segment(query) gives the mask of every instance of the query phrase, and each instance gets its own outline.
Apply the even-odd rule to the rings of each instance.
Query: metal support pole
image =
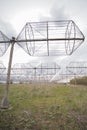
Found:
[[[48,37],[49,39],[48,34],[49,36],[48,29],[48,21],[47,24],[47,45],[48,57],[49,55],[49,42]]]
[[[36,85],[36,66],[34,69],[34,89]]]
[[[10,54],[8,66],[7,75],[6,85],[5,90],[4,96],[1,103],[1,108],[5,109],[8,108],[9,108],[8,94],[9,90],[10,78],[11,69],[12,61],[13,53],[15,41],[15,39],[16,38],[12,37],[11,44]]]
[[[75,87],[77,83],[76,80],[76,74],[74,74],[75,85]]]

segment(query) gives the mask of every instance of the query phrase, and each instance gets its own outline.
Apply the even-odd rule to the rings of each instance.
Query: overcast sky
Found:
[[[0,0],[0,30],[6,35],[10,38],[13,36],[17,37],[17,36],[25,24],[26,22],[35,21],[55,20],[66,20],[66,19],[75,21],[75,22],[86,37],[87,37],[87,0]],[[57,61],[59,64],[59,57],[52,58],[50,57],[42,58],[44,59],[40,58],[39,59],[36,57],[31,59],[31,57],[26,54],[21,48],[16,45],[15,46],[14,53],[13,64],[16,62],[28,62],[33,59],[33,61],[36,60],[34,61],[44,60],[49,61],[53,59],[53,61]],[[66,62],[67,63],[74,60],[83,60],[87,61],[87,40],[85,37],[85,41],[75,53],[70,56],[66,57],[62,62]],[[9,56],[9,48],[6,53],[3,57],[0,58],[3,62],[6,66],[7,65]]]

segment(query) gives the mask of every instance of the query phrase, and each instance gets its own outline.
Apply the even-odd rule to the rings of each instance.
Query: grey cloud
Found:
[[[37,9],[35,8],[39,9],[44,8],[44,9],[48,7],[48,4],[50,4],[50,0],[43,0],[45,1],[41,0],[36,0],[38,1],[32,0],[2,0],[4,1],[0,0],[0,14],[1,18],[5,18],[3,19],[9,18],[9,19],[13,17],[18,14],[20,13],[18,12],[22,12],[25,11],[25,10],[30,12],[32,10]]]
[[[11,36],[16,36],[16,32],[12,25],[11,24],[11,23],[4,21],[0,19],[0,31],[1,31],[9,38],[13,37]]]
[[[60,2],[57,0],[57,2],[56,0],[50,10],[50,16],[43,16],[43,14],[40,18],[40,20],[58,20],[56,21],[61,20],[65,20],[69,19],[68,13],[66,13],[65,8],[64,2],[65,4],[64,0],[60,0],[62,1]]]
[[[64,7],[59,7],[61,8],[53,8],[51,11],[52,18],[55,20],[64,20],[68,19],[68,15],[66,13],[65,15]]]

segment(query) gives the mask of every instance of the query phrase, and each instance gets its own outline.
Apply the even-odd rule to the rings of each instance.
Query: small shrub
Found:
[[[78,85],[87,85],[87,77],[78,77],[78,78],[70,80],[70,84],[75,84],[76,83]]]

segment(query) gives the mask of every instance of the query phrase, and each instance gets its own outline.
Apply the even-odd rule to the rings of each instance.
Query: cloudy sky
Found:
[[[74,60],[83,60],[87,61],[87,21],[87,0],[0,0],[0,29],[4,34],[10,38],[13,36],[17,37],[19,33],[27,21],[28,22],[35,21],[39,22],[37,21],[58,20],[73,20],[78,26],[85,36],[85,41],[78,49],[78,50],[71,55],[73,56],[68,56],[64,58],[61,62],[63,62],[66,64]],[[32,58],[27,54],[17,45],[15,45],[13,61],[13,65],[16,62],[24,62],[35,61],[39,62],[39,60],[43,60],[50,61],[50,59],[60,64],[60,60],[59,62],[60,57],[45,57],[41,58],[35,57]],[[0,58],[6,66],[8,64],[9,52],[10,48],[9,48],[3,57]]]

